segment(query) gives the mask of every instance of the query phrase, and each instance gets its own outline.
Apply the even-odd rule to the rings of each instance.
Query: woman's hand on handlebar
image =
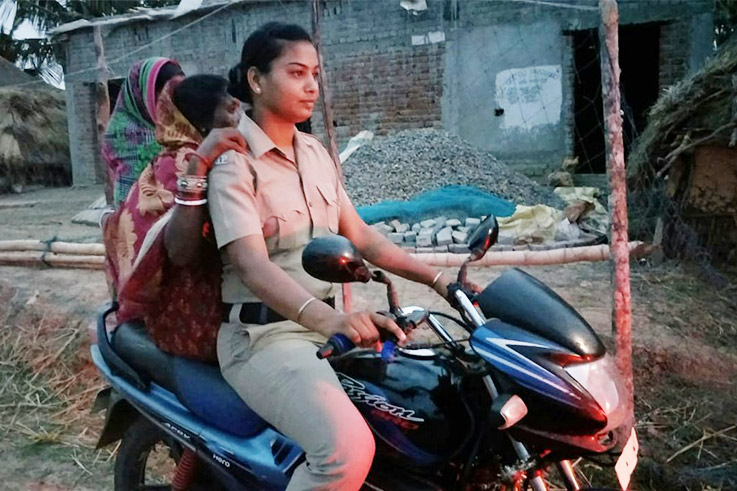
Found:
[[[447,275],[443,273],[439,277],[436,282],[433,288],[440,296],[446,299],[448,298],[448,286],[452,283],[452,279]]]
[[[366,311],[346,313],[337,314],[324,325],[324,334],[328,337],[334,334],[342,334],[349,338],[356,346],[380,348],[380,337],[379,328],[387,331],[395,336],[401,345],[406,339],[406,335],[399,327],[394,320],[380,314]]]

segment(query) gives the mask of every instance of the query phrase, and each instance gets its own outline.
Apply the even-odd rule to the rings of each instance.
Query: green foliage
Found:
[[[56,59],[53,47],[47,39],[30,40],[12,40],[13,31],[26,20],[30,21],[39,31],[43,32],[68,22],[127,13],[137,8],[154,8],[177,5],[179,0],[68,0],[62,3],[57,0],[21,0],[13,2],[17,5],[11,33],[0,33],[0,56],[14,62],[21,60],[25,62],[29,61],[37,68],[47,61],[52,61]],[[0,10],[0,22],[4,22],[12,12],[11,8]],[[6,4],[13,0],[5,0]]]

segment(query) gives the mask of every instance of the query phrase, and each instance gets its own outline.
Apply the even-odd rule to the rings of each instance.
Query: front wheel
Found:
[[[464,488],[464,491],[533,491],[533,487],[526,477],[526,473],[522,471],[511,473],[512,468],[501,469],[496,465],[484,466],[476,469],[475,475],[470,484]],[[562,472],[554,466],[550,466],[543,474],[545,486],[548,491],[569,491],[570,489]],[[620,488],[592,486],[590,471],[574,465],[573,469],[581,491],[619,491]],[[595,481],[601,481],[600,476],[596,477]],[[504,472],[508,473],[503,476]]]
[[[139,416],[135,421],[126,431],[122,439],[115,462],[114,477],[114,491],[162,491],[171,489],[171,483],[176,471],[176,466],[182,454],[182,448],[175,440],[151,423],[144,416]],[[191,490],[210,490],[221,489],[206,475],[208,470],[200,461]],[[198,484],[208,482],[207,486]]]

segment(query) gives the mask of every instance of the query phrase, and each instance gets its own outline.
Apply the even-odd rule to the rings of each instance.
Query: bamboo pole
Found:
[[[345,180],[339,156],[338,146],[333,123],[332,106],[331,96],[328,87],[326,73],[325,73],[321,47],[321,37],[319,24],[321,16],[320,0],[312,0],[312,35],[313,43],[317,52],[319,66],[318,81],[320,88],[320,100],[325,131],[328,141],[328,150],[337,171],[341,184],[345,187]],[[346,283],[342,285],[343,311],[350,312],[352,307],[352,301],[351,286]]]
[[[576,262],[593,262],[610,260],[610,249],[607,244],[600,245],[537,251],[489,251],[482,259],[469,263],[470,267],[503,266],[533,266],[566,264]],[[420,254],[410,254],[416,259],[429,265],[441,267],[459,267],[465,260],[467,256],[463,254],[445,253],[424,253]],[[628,244],[628,253],[639,254],[641,250],[646,253],[650,251],[642,248],[643,242],[634,241]]]
[[[87,255],[104,256],[105,252],[105,248],[103,244],[97,243],[74,243],[57,241],[48,243],[38,240],[10,240],[6,241],[0,241],[0,251],[10,252],[15,251],[48,251],[56,253],[75,255]]]
[[[601,50],[601,61],[603,108],[606,132],[606,160],[610,191],[609,206],[611,217],[611,233],[610,246],[613,263],[614,291],[612,320],[616,341],[616,363],[624,377],[626,389],[628,393],[629,414],[634,416],[634,409],[631,328],[631,299],[628,239],[628,225],[626,187],[626,179],[622,127],[618,38],[618,28],[619,14],[616,0],[599,0],[601,19],[599,34]]]
[[[104,139],[104,134],[111,113],[108,86],[108,69],[105,58],[101,28],[98,24],[93,27],[93,36],[97,65],[96,102],[96,112],[97,132],[98,142],[101,150]],[[98,163],[96,170],[96,175],[104,184],[104,188],[107,204],[113,203],[113,184],[110,180],[110,176],[98,152],[96,159]]]
[[[0,264],[20,266],[40,266],[44,264],[56,267],[79,267],[95,269],[103,269],[104,261],[104,245],[96,244],[52,243],[50,250],[45,252],[45,243],[38,241],[30,240],[0,241]],[[610,259],[610,251],[608,245],[598,245],[538,251],[490,251],[481,260],[470,263],[471,267],[506,266],[533,266],[602,261]],[[441,267],[459,267],[467,257],[463,254],[443,253],[420,253],[411,255],[418,260],[430,265]],[[628,244],[629,253],[634,257],[641,257],[650,253],[653,249],[638,241],[633,241]],[[44,248],[38,248],[42,244]],[[78,248],[71,246],[83,246]]]
[[[323,120],[325,132],[328,140],[328,151],[335,164],[337,170],[342,184],[345,185],[344,177],[340,160],[336,135],[335,134],[331,95],[328,87],[321,46],[320,21],[321,13],[320,0],[312,0],[312,35],[313,43],[317,52],[319,67],[318,80],[320,88],[320,102],[323,115]]]
[[[0,253],[0,265],[25,266],[41,267],[39,266],[62,267],[78,268],[89,269],[104,269],[104,256],[92,255],[81,255],[59,254],[50,252],[30,251],[5,251]]]

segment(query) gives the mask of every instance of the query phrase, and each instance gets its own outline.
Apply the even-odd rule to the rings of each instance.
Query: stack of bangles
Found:
[[[177,178],[177,194],[175,195],[174,202],[179,205],[188,206],[200,206],[207,203],[206,192],[207,194],[208,182],[206,176],[190,175],[183,175]],[[184,157],[187,159],[192,156],[196,157],[207,165],[207,160],[195,152],[190,152]]]

